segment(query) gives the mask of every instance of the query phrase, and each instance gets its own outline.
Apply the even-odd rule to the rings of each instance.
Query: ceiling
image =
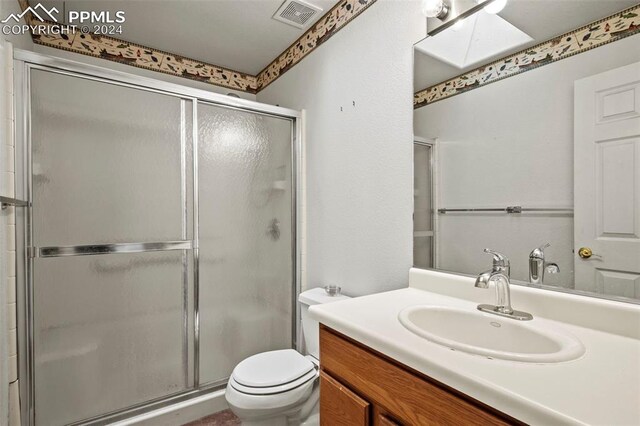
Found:
[[[545,41],[569,31],[608,16],[637,4],[638,0],[509,0],[508,4],[499,15],[518,28],[532,37],[532,41],[524,45],[488,58],[484,64]],[[414,87],[416,92],[459,75],[478,67],[481,63],[461,69],[445,63],[414,49]]]
[[[47,9],[55,5],[61,12],[64,6],[66,10],[108,11],[112,13],[121,10],[125,12],[126,21],[122,25],[123,33],[114,37],[134,43],[254,75],[259,72],[295,41],[337,2],[337,0],[305,0],[323,9],[303,30],[271,19],[284,0],[65,0],[40,0]],[[31,0],[32,5],[37,1]]]

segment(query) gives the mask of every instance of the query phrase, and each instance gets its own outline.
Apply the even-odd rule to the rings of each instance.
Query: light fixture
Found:
[[[429,18],[433,18],[444,19],[448,15],[449,11],[449,5],[447,0],[422,0],[422,11],[425,16]]]
[[[487,13],[494,14],[496,14],[503,10],[506,5],[508,0],[495,0],[486,6],[485,5],[484,9]],[[475,0],[479,3],[484,0],[477,1],[479,0]]]
[[[457,22],[433,36],[427,37],[419,42],[415,46],[417,50],[436,59],[461,70],[477,66],[510,51],[512,52],[533,41],[531,37],[497,14],[489,14],[483,9]],[[456,27],[463,22],[461,28]]]

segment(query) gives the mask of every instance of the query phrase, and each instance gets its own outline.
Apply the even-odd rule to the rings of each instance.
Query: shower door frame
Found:
[[[20,211],[16,209],[16,280],[18,304],[18,342],[21,413],[26,425],[35,426],[35,380],[33,310],[33,260],[39,255],[33,247],[31,206],[32,200],[30,85],[30,73],[33,68],[78,78],[171,96],[180,99],[183,111],[185,101],[192,101],[193,201],[192,237],[193,269],[193,325],[191,329],[185,320],[183,334],[193,333],[193,355],[185,362],[193,362],[193,385],[182,391],[77,422],[72,425],[104,424],[173,404],[221,389],[226,385],[226,380],[208,383],[200,383],[199,376],[200,355],[199,350],[199,316],[198,195],[198,104],[207,104],[291,121],[292,130],[291,135],[291,221],[292,301],[292,347],[300,349],[298,334],[300,311],[297,301],[301,283],[300,260],[300,209],[298,193],[301,180],[302,120],[303,114],[299,111],[233,97],[101,67],[33,52],[16,49],[14,53],[14,129],[16,164],[16,197],[28,200],[29,206]],[[185,174],[186,159],[184,139],[181,143],[181,167],[184,187],[189,176]],[[181,208],[186,209],[187,204],[185,191]],[[182,127],[185,128],[185,115],[182,113]],[[185,209],[183,218],[189,213]]]

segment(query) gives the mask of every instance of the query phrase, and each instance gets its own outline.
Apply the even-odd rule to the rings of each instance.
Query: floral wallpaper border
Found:
[[[69,34],[32,33],[33,43],[117,62],[136,67],[190,79],[245,92],[255,94],[273,82],[378,0],[341,0],[333,7],[297,40],[275,59],[256,76],[140,45],[109,36],[82,33],[76,30]],[[55,26],[60,24],[35,19],[29,14],[27,19],[30,24]],[[23,11],[30,6],[28,0],[18,0]]]
[[[414,93],[414,109],[416,109],[483,86],[587,51],[632,35],[640,33],[640,4],[562,35],[480,67],[461,75]]]

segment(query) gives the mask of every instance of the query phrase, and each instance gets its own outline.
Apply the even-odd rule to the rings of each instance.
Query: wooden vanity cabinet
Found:
[[[369,416],[370,408],[370,404],[334,379],[326,373],[321,372],[320,377],[321,394],[320,398],[320,402],[322,409],[322,415],[328,419],[334,419],[331,424],[338,425],[368,425],[370,421]]]
[[[407,425],[522,425],[522,423],[391,359],[321,324],[320,329],[320,351],[321,367],[320,390],[320,421],[322,426],[356,426],[365,425],[384,426]]]

